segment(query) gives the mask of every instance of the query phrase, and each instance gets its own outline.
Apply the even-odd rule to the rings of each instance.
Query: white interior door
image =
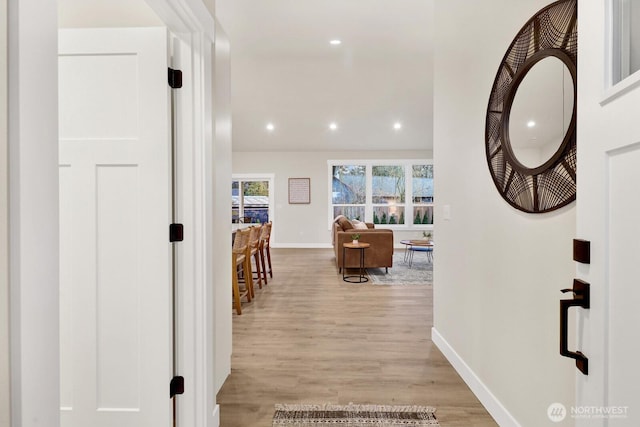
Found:
[[[65,427],[136,426],[168,426],[171,422],[171,401],[169,397],[172,357],[171,327],[172,319],[170,246],[168,235],[170,220],[170,150],[167,69],[167,30],[162,28],[96,29],[61,30],[59,41],[60,228],[61,322],[61,425]]]
[[[640,105],[640,89],[607,88],[605,71],[612,66],[605,53],[606,34],[604,2],[583,2],[579,13],[582,27],[590,30],[580,33],[578,82],[577,237],[591,241],[591,259],[589,264],[578,264],[577,277],[591,284],[590,309],[577,308],[576,346],[589,360],[589,373],[585,375],[576,370],[576,403],[567,409],[567,418],[575,420],[575,426],[635,427],[640,425],[640,376],[638,326],[640,322],[640,223],[639,219],[640,207],[640,124],[638,120],[638,109]],[[606,98],[607,91],[617,95]]]

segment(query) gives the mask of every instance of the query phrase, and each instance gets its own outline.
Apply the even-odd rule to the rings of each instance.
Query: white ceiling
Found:
[[[433,0],[216,0],[216,15],[231,41],[232,63],[233,151],[325,151],[348,150],[418,150],[432,149],[433,48],[432,43]],[[341,39],[342,45],[333,47],[328,43],[333,39]],[[401,122],[403,127],[398,132],[392,128],[395,121]],[[266,131],[268,121],[276,125],[273,132]],[[329,130],[329,122],[337,122],[337,131]]]

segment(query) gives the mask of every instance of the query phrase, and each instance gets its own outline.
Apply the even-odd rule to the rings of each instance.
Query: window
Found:
[[[373,224],[405,224],[405,168],[402,164],[393,166],[372,166],[372,186]]]
[[[364,221],[365,215],[366,191],[366,178],[365,173],[366,167],[363,165],[334,165],[331,170],[332,174],[331,186],[332,190],[332,195],[333,217],[343,215],[349,218]]]
[[[433,164],[425,165],[412,165],[412,198],[414,209],[413,224],[433,224]]]
[[[331,191],[330,212],[331,220],[341,214],[349,218],[401,228],[408,228],[412,227],[427,228],[433,224],[433,166],[430,160],[377,160],[375,161],[329,161],[330,181]]]
[[[235,223],[241,222],[246,223],[262,223],[272,221],[272,198],[271,194],[273,178],[270,176],[263,177],[241,176],[234,176],[232,182],[232,222]]]
[[[640,69],[640,0],[611,0],[611,26],[612,32],[611,36],[612,44],[612,82],[614,85],[628,77]]]

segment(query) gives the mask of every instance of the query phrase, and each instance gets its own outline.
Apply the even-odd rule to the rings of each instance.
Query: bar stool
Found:
[[[266,223],[261,227],[261,231],[259,245],[259,252],[262,271],[263,278],[266,286],[268,284],[266,263],[265,252],[266,248],[268,249],[269,234],[269,230],[270,226]]]
[[[262,226],[255,226],[250,228],[250,239],[249,244],[250,252],[249,259],[253,258],[255,262],[258,285],[261,290],[262,288],[262,278],[260,264],[260,252],[259,254],[261,232]]]
[[[263,260],[265,260],[265,254],[266,256],[266,262],[268,265],[268,270],[269,271],[265,270],[265,281],[266,279],[266,272],[268,272],[270,278],[273,278],[272,269],[270,247],[270,239],[272,228],[272,222],[268,222],[263,225],[266,229],[261,237],[262,243]]]
[[[241,298],[246,296],[248,302],[251,302],[253,296],[254,296],[251,270],[249,256],[249,246],[250,230],[237,230],[232,249],[232,291],[235,308],[238,315],[242,315]],[[245,290],[241,293],[239,286],[241,268],[245,278]]]

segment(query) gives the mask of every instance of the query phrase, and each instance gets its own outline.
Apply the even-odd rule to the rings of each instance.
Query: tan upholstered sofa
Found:
[[[336,264],[340,272],[344,265],[343,258],[343,243],[350,243],[352,240],[352,235],[356,233],[360,234],[359,242],[368,243],[372,246],[365,250],[365,268],[385,268],[392,267],[393,251],[394,242],[393,239],[393,231],[389,229],[376,229],[373,223],[365,223],[368,229],[355,229],[353,223],[341,215],[335,218],[333,226],[333,237],[332,242],[334,249]],[[353,267],[359,265],[359,255],[358,251],[348,250],[346,252],[347,261],[346,266]]]

